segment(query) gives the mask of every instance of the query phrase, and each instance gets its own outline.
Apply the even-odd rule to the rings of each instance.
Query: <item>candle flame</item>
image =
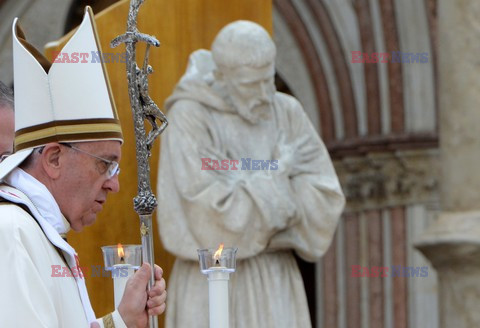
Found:
[[[117,249],[118,257],[123,258],[125,256],[122,244],[119,243],[117,246]]]
[[[213,258],[214,256],[214,260],[218,261],[222,253],[224,246],[224,245],[222,242],[219,246],[219,247],[216,252],[215,251]]]

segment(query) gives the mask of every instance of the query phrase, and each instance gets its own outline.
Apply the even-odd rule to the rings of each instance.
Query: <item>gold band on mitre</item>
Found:
[[[15,151],[44,145],[50,142],[63,142],[67,141],[71,142],[78,141],[118,139],[122,139],[122,133],[119,121],[116,119],[84,119],[86,120],[66,121],[56,121],[43,124],[22,129],[16,132],[15,141]]]

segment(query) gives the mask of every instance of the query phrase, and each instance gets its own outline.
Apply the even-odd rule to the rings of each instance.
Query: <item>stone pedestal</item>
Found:
[[[441,169],[440,187],[441,213],[416,246],[431,262],[438,272],[439,281],[440,327],[450,328],[480,327],[480,172],[478,163],[480,163],[480,134],[477,129],[480,124],[480,78],[480,61],[478,55],[480,51],[480,2],[476,0],[438,0],[438,70],[440,122],[439,128]]]

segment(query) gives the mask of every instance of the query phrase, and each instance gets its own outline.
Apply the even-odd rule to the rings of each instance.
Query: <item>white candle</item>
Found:
[[[125,290],[126,284],[128,280],[134,273],[133,267],[129,264],[118,264],[113,266],[112,276],[114,283],[114,299],[115,309],[117,309],[122,298]]]
[[[224,271],[225,267],[210,267],[208,274],[209,298],[209,308],[210,328],[229,328],[229,294],[228,290],[229,278],[230,273]]]

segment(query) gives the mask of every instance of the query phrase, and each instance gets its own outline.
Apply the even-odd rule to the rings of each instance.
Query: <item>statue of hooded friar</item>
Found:
[[[191,54],[186,72],[166,102],[170,124],[162,139],[158,186],[159,204],[158,220],[160,236],[166,249],[177,257],[169,280],[169,304],[167,308],[166,328],[208,327],[208,281],[199,271],[197,249],[217,247],[220,243],[238,248],[237,270],[230,279],[230,327],[240,328],[291,327],[305,328],[312,327],[303,282],[293,253],[308,261],[318,261],[329,247],[345,202],[343,194],[327,150],[305,113],[300,103],[293,97],[276,91],[274,83],[276,47],[267,31],[256,23],[245,21],[236,21],[225,26],[217,35],[210,51],[200,49]]]

